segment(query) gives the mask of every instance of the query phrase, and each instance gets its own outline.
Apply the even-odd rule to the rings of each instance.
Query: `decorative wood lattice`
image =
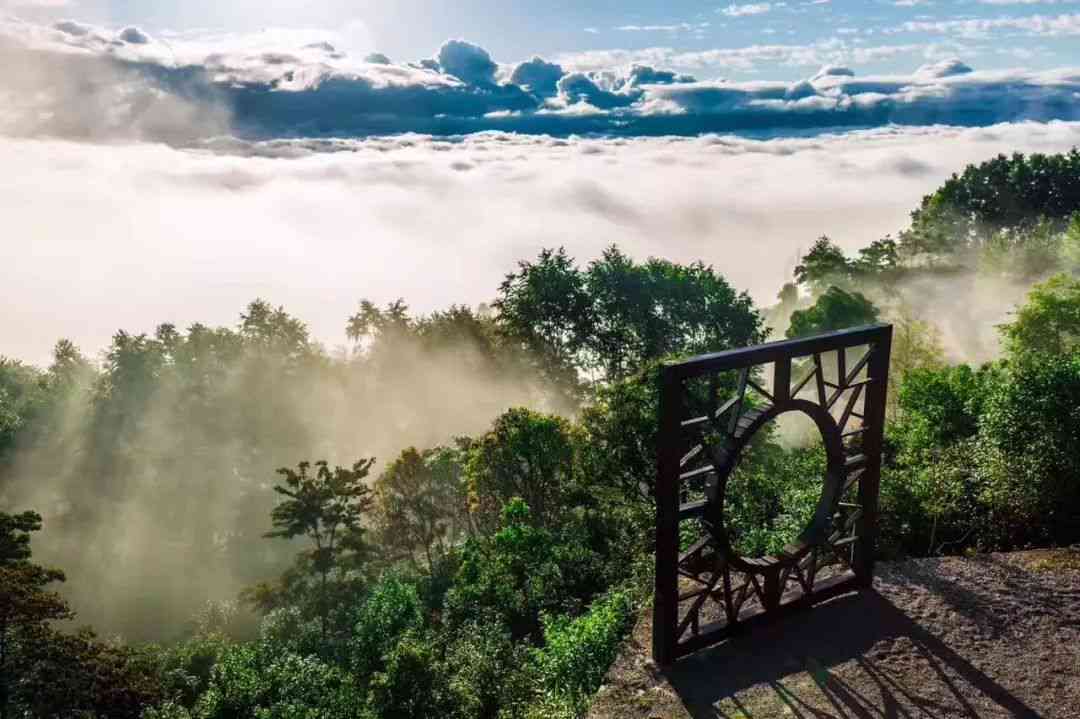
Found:
[[[661,665],[789,612],[857,588],[869,586],[872,580],[883,428],[892,326],[877,325],[708,355],[664,367],[661,376],[659,452],[657,486],[656,579],[653,626],[653,656]],[[725,495],[741,455],[761,427],[786,412],[800,412],[810,417],[821,434],[827,460],[817,508],[799,538],[775,555],[744,557],[734,547],[725,509]]]

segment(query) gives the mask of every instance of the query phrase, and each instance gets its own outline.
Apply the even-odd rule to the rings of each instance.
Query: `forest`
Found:
[[[630,257],[615,246],[584,265],[557,247],[516,264],[487,305],[416,314],[402,300],[382,307],[364,301],[344,323],[350,346],[329,351],[310,336],[303,320],[262,299],[249,303],[233,327],[159,325],[152,333],[117,332],[99,358],[61,339],[47,368],[0,357],[0,719],[31,717],[179,719],[496,718],[581,717],[651,591],[658,367],[675,358],[880,321],[895,325],[881,497],[881,557],[894,559],[1080,543],[1080,150],[1060,155],[1004,155],[967,167],[923,199],[906,227],[849,255],[825,236],[812,243],[772,307],[758,307],[711,266]],[[761,437],[742,463],[729,525],[746,553],[772,552],[798,534],[818,497],[824,458],[821,447],[779,426]],[[950,313],[926,303],[926,287],[948,288],[971,282],[1024,287],[1024,297],[996,327],[1001,350],[976,364],[948,342],[939,323]]]

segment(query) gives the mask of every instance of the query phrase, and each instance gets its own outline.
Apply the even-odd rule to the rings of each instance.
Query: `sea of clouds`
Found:
[[[490,301],[503,275],[544,247],[562,245],[584,262],[615,242],[639,259],[652,255],[679,261],[704,260],[766,305],[789,276],[800,252],[825,233],[851,251],[904,226],[911,209],[955,170],[1003,151],[1056,152],[1080,144],[1080,123],[1004,123],[986,128],[886,128],[807,138],[756,140],[731,137],[596,139],[490,134],[447,139],[416,135],[361,140],[227,141],[227,151],[179,149],[152,143],[90,144],[51,140],[0,139],[0,194],[5,204],[0,256],[0,330],[4,354],[44,362],[55,339],[68,336],[90,352],[102,348],[117,328],[149,332],[157,322],[233,324],[246,302],[259,296],[284,306],[310,323],[314,334],[332,346],[344,340],[344,321],[363,297],[383,304],[402,296],[419,311]],[[983,323],[990,336],[1009,306],[998,303]]]
[[[350,58],[320,36],[152,37],[137,28],[108,30],[69,21],[44,26],[10,18],[0,23],[0,152],[0,196],[5,204],[0,239],[0,354],[44,363],[55,339],[66,336],[95,354],[117,328],[150,332],[157,322],[231,324],[248,301],[261,296],[298,314],[330,346],[344,342],[343,323],[362,297],[383,303],[402,297],[419,312],[491,300],[502,277],[542,248],[562,245],[584,263],[615,242],[634,256],[707,261],[763,304],[770,304],[802,252],[823,233],[851,251],[903,227],[916,204],[952,173],[1000,152],[1064,151],[1080,143],[1080,71],[980,73],[953,59],[933,62],[904,77],[862,78],[833,65],[800,82],[707,82],[645,65],[586,70],[539,59],[501,66],[475,45],[451,40],[431,60],[397,64],[384,57]],[[997,304],[980,321],[990,336],[1011,305]]]

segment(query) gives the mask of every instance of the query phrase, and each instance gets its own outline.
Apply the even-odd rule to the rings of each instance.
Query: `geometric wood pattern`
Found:
[[[872,584],[881,453],[892,326],[874,325],[702,356],[662,367],[656,493],[656,576],[653,625],[653,660],[665,666],[693,651],[838,594]],[[741,455],[757,431],[779,415],[798,411],[810,417],[822,436],[827,464],[815,513],[799,537],[774,555],[747,558],[736,551],[725,523],[724,501],[728,483]]]

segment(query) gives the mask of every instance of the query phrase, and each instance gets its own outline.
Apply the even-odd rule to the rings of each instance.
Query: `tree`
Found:
[[[831,285],[849,282],[851,275],[852,267],[843,251],[826,236],[821,236],[801,259],[794,272],[795,279],[798,284],[806,286],[815,292],[821,292]]]
[[[848,292],[833,285],[822,294],[812,306],[804,310],[798,310],[792,313],[790,326],[786,334],[787,338],[793,338],[842,329],[876,322],[880,312],[868,299],[858,292]]]
[[[589,332],[592,304],[585,289],[583,276],[564,249],[543,249],[535,262],[518,262],[518,272],[508,274],[499,289],[499,295],[493,305],[498,313],[498,324],[508,336],[522,343],[552,375],[556,383],[576,383],[577,354],[580,350],[583,339]]]
[[[520,498],[514,498],[503,508],[501,525],[494,533],[470,539],[461,550],[461,563],[445,602],[445,619],[449,627],[461,628],[475,621],[499,622],[507,627],[515,640],[540,640],[541,612],[578,610],[599,589],[595,569],[601,558],[576,535],[566,536],[537,524],[529,508]]]
[[[13,699],[23,696],[21,683],[28,679],[33,660],[31,653],[35,647],[48,639],[51,632],[49,624],[54,621],[70,618],[73,614],[65,601],[54,591],[47,588],[52,584],[64,580],[64,572],[30,563],[30,533],[41,530],[41,516],[29,511],[16,515],[0,513],[0,719],[8,719],[11,714]]]
[[[541,525],[552,525],[568,508],[566,501],[574,485],[574,428],[567,419],[515,407],[498,417],[490,430],[476,440],[470,451],[465,471],[471,511],[480,527],[489,530],[497,526],[502,507],[513,498],[521,497],[530,508],[533,519]]]
[[[464,484],[462,451],[456,448],[442,447],[420,452],[410,446],[385,469],[374,485],[374,510],[379,531],[380,545],[394,555],[414,561],[419,553],[425,558],[428,571],[433,571],[436,562],[466,527],[467,503]]]
[[[612,245],[582,272],[563,251],[544,250],[536,263],[521,263],[521,272],[508,277],[495,304],[500,325],[509,336],[518,338],[543,362],[560,369],[568,380],[586,376],[598,382],[615,380],[635,372],[647,361],[673,354],[693,354],[749,345],[764,339],[762,319],[748,294],[738,292],[711,267],[698,262],[686,266],[653,257],[640,264]]]
[[[1015,312],[1013,321],[1000,327],[1009,354],[1016,358],[1061,355],[1068,353],[1080,345],[1080,281],[1059,273],[1043,283],[1037,285],[1029,292],[1026,303]]]
[[[887,403],[887,413],[890,421],[898,419],[900,414],[899,395],[901,384],[908,373],[916,369],[942,369],[945,364],[945,355],[940,332],[934,324],[916,318],[901,309],[898,317],[893,323],[893,335],[888,382]]]
[[[882,239],[874,241],[868,246],[859,250],[858,256],[850,265],[853,272],[859,278],[873,278],[895,271],[899,265],[899,250],[896,241],[888,236]]]
[[[587,267],[585,286],[590,305],[589,312],[591,319],[582,342],[586,355],[583,365],[597,367],[605,380],[612,381],[634,374],[647,362],[671,355],[698,354],[754,344],[764,339],[763,321],[747,292],[739,293],[711,267],[699,262],[683,265],[656,258],[638,264],[613,245]]]
[[[370,490],[364,482],[375,459],[360,459],[349,469],[338,466],[331,471],[326,461],[315,462],[315,474],[309,473],[310,462],[301,462],[296,469],[282,468],[277,471],[284,479],[284,484],[275,486],[274,491],[286,498],[272,510],[272,521],[275,529],[264,536],[272,538],[286,538],[306,537],[314,547],[300,555],[300,566],[317,578],[316,605],[322,639],[326,640],[331,609],[330,578],[335,572],[342,575],[360,566],[367,548],[363,536],[362,520],[371,507]]]
[[[1051,155],[1015,153],[1011,156],[1001,155],[979,165],[969,165],[961,174],[955,174],[931,195],[926,196],[912,215],[911,228],[900,235],[900,249],[907,258],[925,255],[933,257],[954,256],[979,247],[998,230],[1026,227],[1045,218],[1062,226],[1070,215],[1080,209],[1080,152],[1075,148],[1068,153]]]

